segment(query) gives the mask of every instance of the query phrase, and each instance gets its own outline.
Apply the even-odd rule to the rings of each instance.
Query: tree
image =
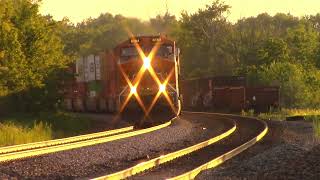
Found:
[[[307,66],[312,65],[312,66],[316,64],[315,59],[316,61],[316,53],[317,49],[319,46],[319,33],[314,30],[309,24],[303,25],[305,24],[300,24],[300,25],[294,28],[292,28],[288,29],[286,40],[290,48],[290,55],[295,62],[296,63],[302,64]]]
[[[185,70],[185,75],[186,77],[190,73],[194,74],[191,70],[199,68],[202,70],[201,76],[231,74],[234,61],[233,56],[228,53],[231,46],[228,42],[228,36],[231,32],[231,24],[226,22],[226,17],[223,15],[229,10],[230,6],[224,4],[217,0],[210,5],[206,5],[206,9],[199,9],[195,14],[182,13],[182,18],[180,22],[181,32],[178,36],[178,42],[181,46],[183,59],[182,66]]]
[[[25,97],[29,96],[32,90],[37,89],[44,92],[49,91],[46,88],[51,79],[57,79],[57,72],[62,71],[71,61],[63,53],[64,46],[56,32],[56,23],[48,17],[41,16],[38,11],[38,1],[24,0],[15,0],[11,1],[7,0],[2,0],[0,3],[0,50],[1,54],[0,61],[2,70],[0,74],[0,85],[3,96],[8,95],[14,96],[15,102],[15,107],[20,107],[16,105],[23,105],[24,99]],[[29,105],[39,101],[39,99],[30,99],[27,103]]]
[[[274,38],[270,38],[264,42],[262,46],[258,51],[258,57],[260,60],[259,65],[270,64],[274,62],[280,62],[287,61],[289,57],[289,53],[287,45],[282,39]]]
[[[259,79],[263,84],[280,86],[281,96],[281,103],[287,107],[307,107],[310,103],[310,92],[305,84],[304,73],[302,66],[293,64],[289,62],[274,62],[269,65],[263,66],[258,73]]]
[[[151,18],[150,20],[150,24],[152,28],[153,27],[157,33],[169,35],[171,36],[173,32],[174,32],[178,25],[178,23],[175,16],[170,14],[168,13],[170,12],[166,12],[163,16],[159,15],[158,14],[155,18]]]

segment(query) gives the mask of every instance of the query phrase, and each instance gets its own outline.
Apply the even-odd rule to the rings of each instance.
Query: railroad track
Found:
[[[122,179],[130,177],[134,179],[194,179],[198,173],[206,169],[212,168],[235,156],[253,145],[264,137],[268,130],[267,124],[265,122],[255,119],[232,115],[194,112],[187,112],[185,113],[200,114],[208,114],[217,117],[232,118],[235,122],[233,127],[220,135],[198,144],[172,153],[167,154],[136,165],[122,171],[96,178],[97,179]],[[137,174],[144,171],[142,174]],[[151,168],[154,169],[147,170]]]
[[[88,146],[104,143],[125,138],[143,134],[157,130],[168,126],[171,124],[171,120],[163,124],[145,129],[138,130],[134,131],[134,127],[131,126],[124,128],[102,132],[84,135],[67,138],[53,140],[33,143],[12,146],[4,147],[0,148],[0,163],[29,157],[37,156],[50,153],[73,149]]]

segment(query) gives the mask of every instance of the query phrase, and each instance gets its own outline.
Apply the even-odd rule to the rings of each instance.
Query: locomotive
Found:
[[[176,43],[165,36],[145,36],[131,37],[127,40],[119,44],[113,49],[102,52],[98,55],[92,55],[80,58],[71,69],[76,78],[67,84],[65,90],[65,105],[67,110],[84,112],[88,111],[95,112],[110,112],[123,115],[133,113],[141,113],[144,117],[148,117],[155,113],[165,111],[175,116],[179,115],[181,110],[181,104],[179,86],[180,71],[179,62],[179,49],[176,45]]]

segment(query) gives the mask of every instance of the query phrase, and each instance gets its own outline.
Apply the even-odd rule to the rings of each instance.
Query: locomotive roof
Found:
[[[157,38],[161,38],[162,43],[163,42],[170,43],[174,43],[174,41],[169,39],[167,36],[161,35],[143,35],[141,36],[134,36],[134,38],[128,38],[127,40],[123,41],[116,46],[115,48],[122,47],[120,46],[125,46],[129,44],[134,44],[130,42],[132,39],[146,39]]]

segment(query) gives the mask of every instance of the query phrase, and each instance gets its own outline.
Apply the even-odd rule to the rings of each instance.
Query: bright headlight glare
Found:
[[[135,94],[137,91],[136,87],[132,86],[134,87],[131,87],[131,94]]]
[[[149,57],[145,57],[143,60],[144,64],[144,66],[146,69],[150,68],[151,64],[150,65],[151,61]]]
[[[159,86],[159,91],[161,92],[165,92],[166,88],[166,85],[162,84]]]

